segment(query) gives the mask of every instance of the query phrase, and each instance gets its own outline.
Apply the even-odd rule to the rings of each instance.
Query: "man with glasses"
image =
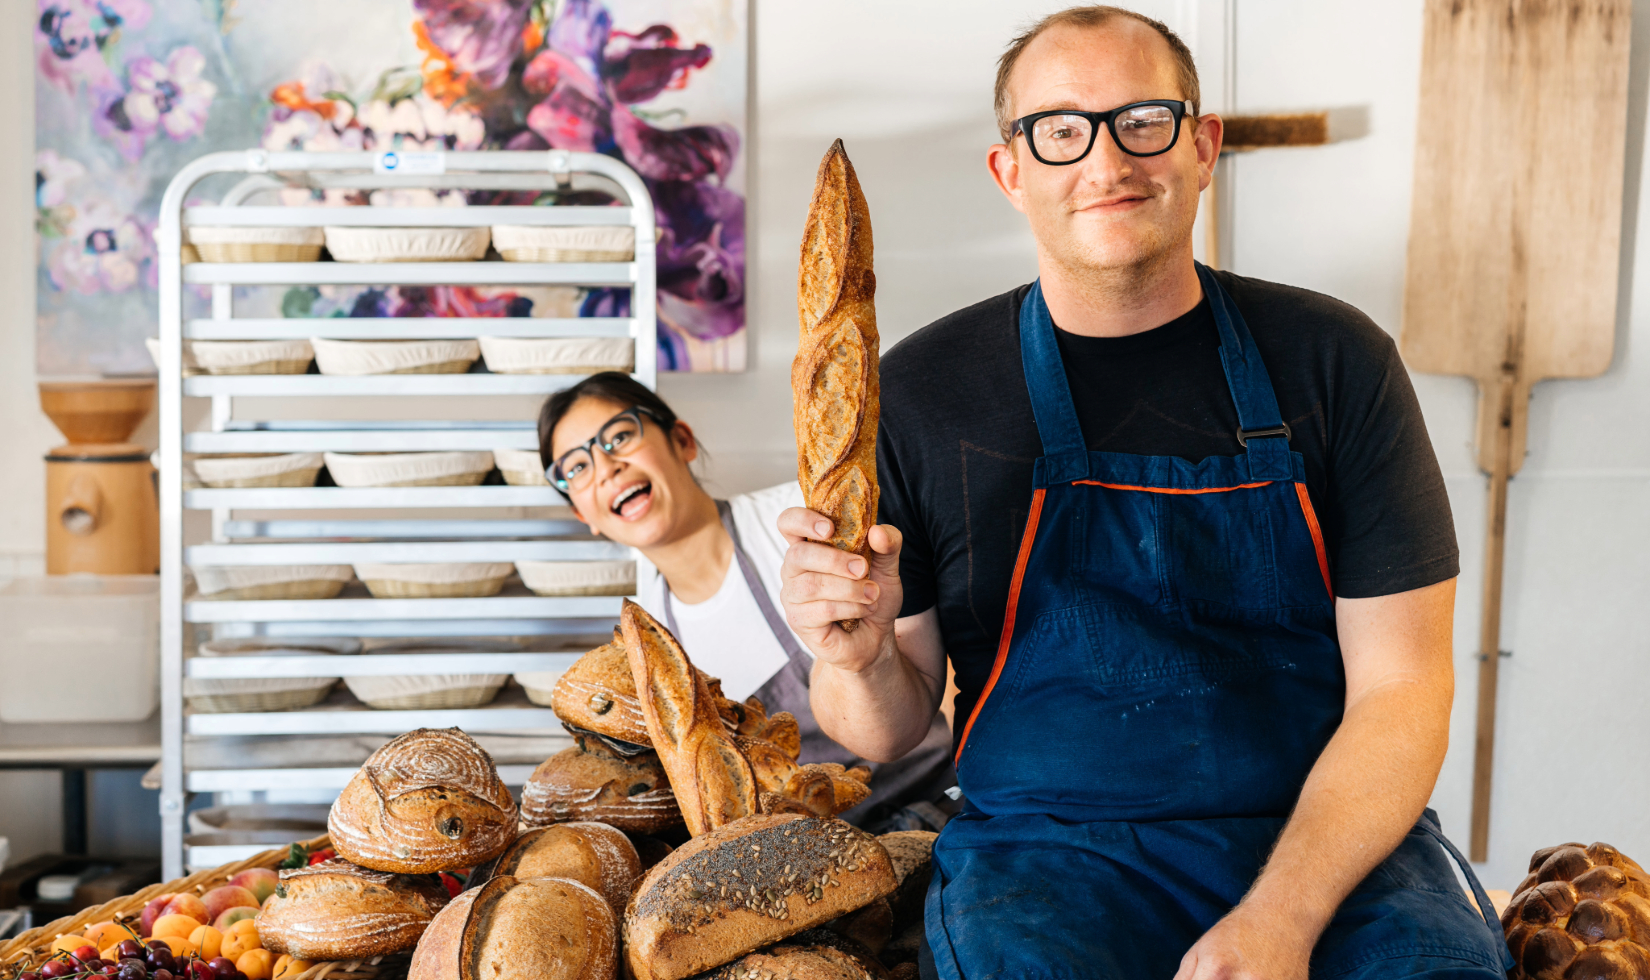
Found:
[[[823,546],[829,521],[799,507],[780,516],[789,547],[782,596],[791,624],[817,657],[811,703],[826,732],[866,758],[897,758],[924,730],[942,696],[947,657],[956,670],[956,766],[969,807],[941,832],[926,912],[925,976],[1301,980],[1306,977],[1496,978],[1511,964],[1487,898],[1426,807],[1445,752],[1453,687],[1450,639],[1457,554],[1447,497],[1415,397],[1391,339],[1358,311],[1320,294],[1208,270],[1193,262],[1191,227],[1220,150],[1221,120],[1198,112],[1198,81],[1189,50],[1164,25],[1116,7],[1076,7],[1045,19],[1012,44],[998,66],[997,113],[1003,141],[987,154],[993,179],[1035,235],[1039,280],[921,329],[883,357],[878,465],[883,504],[870,561]],[[1447,853],[1462,866],[1475,900],[1458,885]]]

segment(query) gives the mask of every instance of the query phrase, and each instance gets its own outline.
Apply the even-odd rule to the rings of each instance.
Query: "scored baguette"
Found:
[[[703,675],[696,671],[674,636],[638,605],[625,599],[621,616],[621,630],[651,742],[660,758],[689,831],[694,837],[758,811],[758,786],[751,767],[724,724]]]
[[[840,139],[835,141],[820,164],[802,242],[798,294],[801,335],[792,373],[799,481],[807,506],[834,521],[834,533],[827,543],[860,555],[868,555],[867,534],[876,521],[879,497],[876,467],[876,432],[880,413],[878,336],[874,305],[873,245],[868,206]]]

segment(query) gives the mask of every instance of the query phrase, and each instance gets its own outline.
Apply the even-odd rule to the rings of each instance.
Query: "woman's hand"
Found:
[[[781,597],[789,624],[818,659],[842,670],[858,673],[889,657],[898,656],[894,641],[894,624],[904,598],[898,572],[902,535],[891,525],[877,525],[869,531],[870,560],[820,542],[832,535],[833,523],[821,514],[804,508],[789,508],[779,516],[778,528],[790,544],[781,571]],[[851,632],[841,628],[840,621],[859,621]]]

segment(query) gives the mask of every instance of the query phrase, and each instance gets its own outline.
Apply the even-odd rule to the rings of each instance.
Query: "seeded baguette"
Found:
[[[586,885],[569,879],[498,876],[461,894],[438,915],[418,945],[409,968],[408,980],[614,980],[617,968],[616,918],[606,899]]]
[[[637,693],[647,722],[651,742],[660,758],[689,831],[694,837],[758,811],[758,787],[752,769],[724,724],[703,675],[696,671],[676,639],[640,606],[626,599],[621,610],[621,627]]]
[[[576,745],[539,764],[522,788],[521,819],[532,828],[570,821],[596,821],[627,832],[651,834],[680,825],[684,821],[657,754],[651,751],[627,759],[619,756],[595,738],[579,736]]]
[[[593,822],[570,822],[525,832],[494,862],[477,869],[471,880],[472,885],[503,876],[518,878],[566,878],[581,882],[599,892],[619,914],[627,904],[634,884],[641,875],[641,862],[635,846],[620,830],[605,824]]]
[[[636,980],[681,980],[868,905],[895,890],[896,882],[888,854],[874,837],[842,821],[788,813],[751,816],[712,831],[681,846],[646,874],[626,912],[624,929],[627,963]]]
[[[265,948],[273,952],[311,961],[343,960],[381,955],[412,948],[448,900],[447,891],[432,877],[403,875],[369,870],[338,858],[318,864],[280,872],[278,887],[258,916],[259,935]]]
[[[416,730],[400,736],[376,750],[352,778],[329,811],[328,832],[339,855],[363,867],[404,874],[419,874],[472,867],[497,856],[516,837],[518,818],[517,804],[498,776],[493,760],[481,746],[457,728]]]

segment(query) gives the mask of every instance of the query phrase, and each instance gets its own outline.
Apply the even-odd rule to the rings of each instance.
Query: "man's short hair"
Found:
[[[1065,26],[1096,29],[1117,18],[1129,18],[1149,26],[1167,42],[1176,63],[1182,98],[1191,102],[1194,117],[1199,113],[1200,86],[1192,52],[1176,33],[1163,23],[1134,11],[1115,6],[1092,4],[1068,8],[1045,17],[1015,38],[999,59],[995,82],[995,113],[1003,141],[1008,141],[1013,122],[1008,86],[1013,69],[1024,50],[1034,39],[1051,28]]]

